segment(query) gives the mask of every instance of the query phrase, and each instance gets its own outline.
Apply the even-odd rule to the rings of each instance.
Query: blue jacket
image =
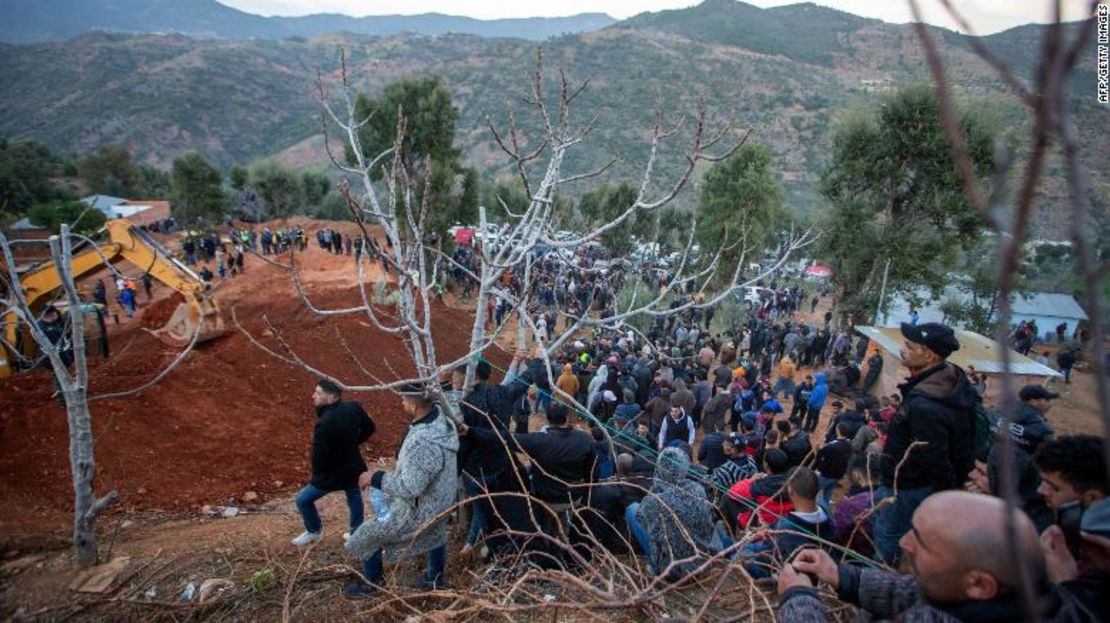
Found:
[[[807,405],[810,410],[820,410],[826,402],[828,391],[828,387],[826,383],[826,377],[824,373],[817,373],[814,377],[815,384],[813,389],[810,393]]]

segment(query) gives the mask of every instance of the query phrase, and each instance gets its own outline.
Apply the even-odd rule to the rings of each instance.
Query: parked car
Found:
[[[765,301],[774,297],[774,291],[768,288],[757,286],[749,286],[744,288],[742,295],[742,299],[745,303],[749,310],[759,307]]]

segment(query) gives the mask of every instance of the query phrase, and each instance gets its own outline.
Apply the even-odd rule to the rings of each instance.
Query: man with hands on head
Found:
[[[1006,540],[1007,509],[1004,501],[989,496],[951,490],[930,496],[914,511],[910,529],[898,543],[912,572],[910,576],[838,563],[827,553],[818,549],[805,549],[781,569],[778,580],[780,602],[777,620],[790,623],[830,620],[816,590],[811,575],[835,589],[840,599],[860,607],[860,620],[944,623],[979,621],[1017,621],[1029,619],[1019,593],[1020,567],[1015,564]],[[1039,620],[1049,622],[1097,620],[1085,613],[1074,600],[1049,585],[1044,555],[1040,551],[1038,535],[1030,519],[1015,509],[1010,518],[1016,525],[1019,558],[1029,567],[1037,595],[1035,599]]]

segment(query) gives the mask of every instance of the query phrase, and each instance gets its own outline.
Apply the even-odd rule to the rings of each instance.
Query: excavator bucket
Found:
[[[225,334],[227,330],[221,312],[213,299],[194,300],[182,301],[171,314],[168,321],[161,327],[150,331],[164,343],[179,348],[183,348],[192,342],[199,325],[200,333],[198,343],[217,338]]]

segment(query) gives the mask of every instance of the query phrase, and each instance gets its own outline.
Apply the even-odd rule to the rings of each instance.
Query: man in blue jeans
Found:
[[[898,540],[911,528],[910,522],[917,507],[932,493],[961,487],[974,464],[972,451],[974,411],[977,394],[963,370],[945,359],[960,346],[952,329],[939,323],[910,324],[902,323],[901,330],[904,340],[900,355],[902,365],[909,369],[910,377],[898,387],[903,398],[901,407],[891,420],[881,462],[880,485],[875,494],[875,503],[893,495],[893,501],[882,505],[873,522],[876,550],[889,565],[896,566],[901,553]]]
[[[311,482],[299,492],[294,501],[303,519],[305,531],[291,542],[300,548],[322,539],[322,522],[315,505],[316,501],[333,491],[345,491],[350,515],[350,532],[354,531],[363,521],[364,513],[362,496],[358,484],[359,477],[367,468],[358,446],[369,439],[376,429],[374,424],[359,403],[341,401],[341,388],[330,380],[322,379],[316,384],[312,397],[318,418],[314,428],[311,461]]]

